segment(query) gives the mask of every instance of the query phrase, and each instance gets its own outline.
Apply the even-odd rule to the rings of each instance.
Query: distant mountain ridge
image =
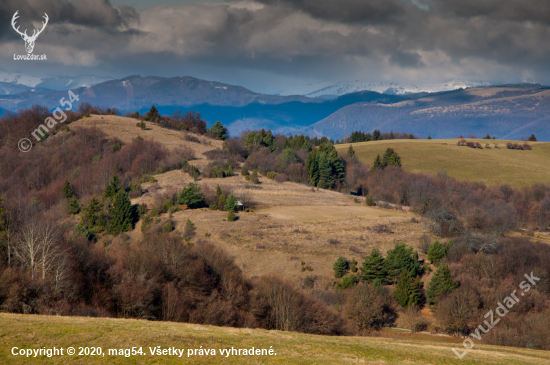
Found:
[[[14,73],[0,72],[0,85],[8,84],[14,86],[11,89],[7,86],[0,88],[0,95],[14,94],[10,90],[21,90],[17,92],[30,91],[37,91],[41,92],[48,91],[59,91],[72,89],[80,87],[88,87],[106,81],[111,80],[111,78],[101,77],[90,75],[66,76],[36,77],[18,73]]]
[[[330,85],[311,92],[304,93],[304,95],[312,97],[335,97],[364,90],[368,90],[390,95],[401,95],[414,94],[426,92],[430,93],[455,90],[462,88],[483,87],[492,85],[488,82],[478,81],[472,81],[454,80],[443,83],[417,84],[390,82],[375,82],[359,80],[347,82],[345,81]]]
[[[88,87],[80,87],[72,89],[80,98],[79,103],[87,103],[133,112],[137,110],[143,114],[154,104],[162,114],[169,115],[178,109],[184,112],[190,110],[199,111],[210,125],[218,120],[228,127],[233,136],[250,129],[269,128],[276,134],[305,133],[311,135],[324,135],[336,140],[356,130],[369,131],[376,129],[384,131],[403,131],[416,134],[422,137],[447,138],[472,135],[483,136],[487,133],[502,138],[518,139],[535,133],[540,140],[550,140],[550,88],[531,84],[473,88],[433,93],[424,92],[411,94],[383,93],[368,90],[346,94],[330,100],[299,95],[282,96],[261,94],[240,86],[198,79],[190,76],[165,78],[161,77],[132,75],[118,80],[110,80]],[[44,105],[51,109],[59,106],[59,100],[67,95],[67,91],[40,92],[36,89],[4,95],[0,99],[0,108],[14,111],[36,104]],[[73,111],[79,106],[75,103]]]
[[[311,135],[324,135],[339,138],[356,130],[369,131],[376,129],[387,131],[404,131],[417,134],[423,139],[429,135],[433,138],[455,138],[461,135],[476,135],[481,138],[487,134],[502,139],[521,139],[533,133],[541,140],[550,141],[550,88],[539,85],[509,85],[497,87],[476,88],[432,94],[388,105],[373,103],[355,103],[342,108],[320,121],[299,131]]]

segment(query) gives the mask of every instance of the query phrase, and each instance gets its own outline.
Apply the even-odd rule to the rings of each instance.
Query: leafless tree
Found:
[[[14,254],[21,264],[29,270],[33,279],[37,271],[42,279],[46,279],[46,274],[55,269],[63,255],[63,251],[59,243],[60,236],[54,225],[48,222],[39,222],[32,220],[24,226],[14,247]]]

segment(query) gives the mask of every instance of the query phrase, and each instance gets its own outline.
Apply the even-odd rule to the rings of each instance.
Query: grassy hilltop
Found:
[[[506,149],[506,142],[520,143],[516,141],[473,139],[469,138],[466,141],[479,142],[484,148],[477,149],[456,145],[459,139],[431,140],[389,140],[354,143],[353,148],[361,161],[372,164],[377,154],[383,155],[386,148],[393,148],[401,157],[403,166],[407,171],[436,173],[440,171],[446,170],[448,174],[460,180],[475,181],[481,181],[488,185],[508,184],[514,187],[518,187],[535,183],[545,183],[550,181],[550,143],[538,142],[527,142],[533,147],[532,151]],[[344,151],[348,149],[349,144],[336,145],[337,150]],[[495,148],[496,143],[499,148]],[[485,148],[489,144],[489,148]]]
[[[394,334],[389,337],[339,337],[308,335],[300,333],[207,326],[179,323],[97,318],[45,316],[7,314],[1,313],[0,318],[0,364],[63,364],[67,363],[90,364],[110,363],[117,364],[177,364],[186,363],[219,364],[333,364],[341,363],[430,365],[449,364],[492,364],[525,365],[546,364],[550,363],[550,352],[476,344],[473,350],[460,359],[450,350],[461,346],[461,339],[424,335]],[[73,347],[78,351],[78,347],[85,346],[92,347],[101,346],[104,352],[110,349],[141,347],[146,355],[125,356],[68,356],[29,358],[10,355],[13,346],[20,348],[32,348]],[[221,356],[218,349],[244,348],[269,349],[271,345],[275,351],[275,356]],[[175,347],[186,351],[182,358],[175,356],[150,356],[149,346],[159,346],[163,349]],[[216,356],[187,356],[187,348],[201,348],[216,349]]]

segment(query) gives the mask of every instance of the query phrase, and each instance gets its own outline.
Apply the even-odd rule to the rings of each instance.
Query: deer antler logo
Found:
[[[25,47],[28,54],[32,53],[34,48],[35,42],[37,38],[43,31],[48,23],[49,18],[47,14],[43,17],[45,21],[41,30],[34,30],[32,36],[27,36],[27,30],[24,32],[19,31],[19,25],[16,29],[16,21],[19,17],[17,10],[12,19],[11,23],[13,28],[17,33],[21,35],[22,38],[25,42]]]

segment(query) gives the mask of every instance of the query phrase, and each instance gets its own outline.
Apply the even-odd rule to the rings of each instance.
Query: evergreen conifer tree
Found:
[[[67,179],[64,183],[62,190],[64,197],[69,200],[70,199],[74,196],[74,193],[72,188],[68,180]]]
[[[333,186],[334,180],[332,174],[332,169],[327,155],[323,152],[321,152],[318,157],[319,182],[323,181],[327,189],[328,188]],[[318,182],[317,186],[321,188]]]
[[[94,195],[85,209],[81,217],[83,220],[82,224],[88,228],[92,228],[99,223],[100,217],[96,214],[102,211],[102,207],[100,202]]]
[[[127,193],[123,191],[119,191],[115,196],[113,205],[109,213],[111,219],[109,226],[109,232],[113,234],[124,232],[129,230],[132,228],[133,218],[132,206],[129,197]]]
[[[355,154],[355,152],[351,144],[350,144],[346,155],[348,158],[352,158]]]
[[[430,281],[427,292],[427,297],[429,305],[436,305],[441,295],[451,290],[455,289],[460,285],[454,281],[450,271],[446,264],[441,264]]]
[[[382,159],[382,168],[384,168],[388,166],[397,166],[401,167],[401,159],[395,151],[391,148],[387,148],[387,149]]]
[[[217,121],[209,128],[211,129],[207,130],[214,135],[218,140],[223,140],[227,139],[229,134],[227,128],[225,128],[221,122]]]
[[[319,150],[315,149],[308,155],[308,157],[306,161],[306,168],[308,175],[310,179],[309,183],[313,186],[317,186],[319,179],[319,171],[317,155],[318,155],[318,151]]]
[[[360,278],[362,282],[371,283],[378,279],[385,280],[387,276],[387,271],[384,263],[384,259],[382,255],[378,250],[379,249],[374,248],[371,252],[371,254],[366,257],[360,269],[361,270],[361,274]]]
[[[232,194],[230,194],[227,198],[225,203],[224,206],[224,210],[227,211],[231,211],[235,212],[237,209],[238,205],[238,201],[236,197]]]
[[[378,154],[373,163],[371,170],[372,171],[374,172],[377,169],[382,168],[382,164],[381,159],[379,154]]]
[[[341,256],[340,255],[333,265],[334,273],[335,278],[340,278],[344,276],[348,270],[349,266],[349,264],[347,260]]]
[[[196,208],[202,206],[203,202],[203,195],[198,185],[194,183],[190,183],[185,187],[184,187],[178,197],[178,204],[187,204],[189,208]]]
[[[394,291],[393,296],[397,303],[401,305],[404,309],[411,305],[416,305],[421,306],[424,302],[424,295],[422,289],[423,284],[418,276],[413,276],[408,270],[403,270],[399,276],[396,287]]]
[[[404,269],[407,271],[414,277],[421,273],[422,271],[420,264],[418,261],[418,253],[414,251],[412,247],[407,248],[405,244],[401,243],[396,245],[393,249],[388,250],[386,258],[384,262],[388,275],[388,282],[393,283]]]
[[[432,264],[437,265],[438,265],[441,260],[445,257],[447,250],[447,246],[443,245],[437,240],[431,244],[429,249],[427,253],[428,257],[428,259]]]
[[[120,186],[120,180],[117,175],[114,175],[112,179],[107,185],[104,192],[103,197],[104,199],[109,198],[114,199],[115,196],[122,190],[123,190]]]
[[[310,142],[306,140],[305,139],[302,145],[301,144],[301,149],[308,151],[311,151],[312,150],[312,146]]]
[[[248,176],[249,174],[249,172],[247,168],[243,165],[242,169],[241,170],[241,175],[244,176]]]

